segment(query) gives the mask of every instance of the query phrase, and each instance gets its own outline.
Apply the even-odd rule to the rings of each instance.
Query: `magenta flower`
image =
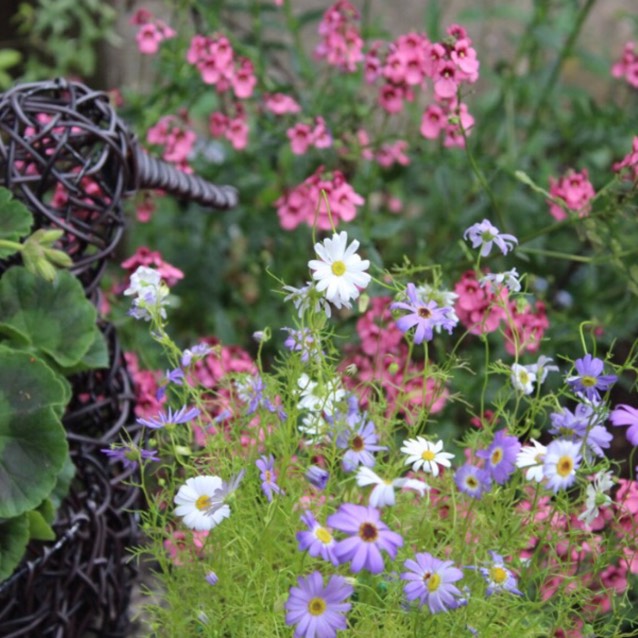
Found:
[[[415,326],[414,343],[419,344],[425,340],[430,341],[433,337],[433,329],[441,327],[451,333],[456,323],[453,309],[449,307],[439,307],[435,301],[426,302],[419,298],[416,288],[413,283],[407,283],[406,293],[410,303],[396,302],[391,304],[389,308],[405,310],[409,313],[397,319],[396,324],[401,332],[406,333]]]
[[[613,426],[630,426],[626,433],[627,440],[634,446],[638,446],[638,409],[625,404],[620,404],[610,413],[610,420]]]
[[[339,566],[339,561],[334,552],[336,542],[330,530],[318,523],[311,511],[307,511],[300,517],[309,529],[297,532],[296,537],[298,541],[300,551],[308,551],[309,555],[315,557],[321,556],[323,560],[332,562],[334,566]]]
[[[298,577],[298,587],[291,587],[288,599],[285,604],[287,625],[296,625],[294,638],[334,638],[339,630],[347,629],[347,622],[344,615],[350,610],[351,604],[345,601],[352,595],[353,589],[342,576],[334,575],[330,577],[328,584],[324,587],[322,575],[316,570],[305,578]]]
[[[582,359],[577,359],[574,363],[578,375],[567,378],[567,383],[574,392],[582,395],[590,401],[596,401],[600,400],[600,391],[606,392],[617,379],[617,375],[603,375],[604,362],[588,353]]]
[[[459,490],[475,499],[479,499],[485,491],[489,491],[491,484],[491,478],[488,472],[476,466],[466,463],[456,471],[454,478],[456,484]]]
[[[516,436],[507,435],[505,430],[499,430],[494,437],[492,444],[485,450],[476,451],[477,456],[486,460],[485,469],[489,472],[492,479],[497,483],[503,485],[513,473],[515,469],[516,457],[522,447]]]
[[[380,519],[380,511],[375,508],[351,504],[343,504],[336,513],[327,518],[327,524],[333,528],[350,535],[349,538],[339,541],[333,551],[342,564],[351,560],[351,571],[357,573],[365,568],[372,573],[380,573],[385,568],[381,550],[387,552],[393,560],[396,556],[397,551],[403,544],[403,540],[400,535],[390,530]]]
[[[462,592],[453,584],[464,576],[461,570],[452,566],[454,561],[443,561],[435,558],[430,554],[425,552],[415,554],[415,560],[407,559],[404,564],[407,571],[401,574],[401,579],[408,581],[404,588],[404,593],[409,601],[418,599],[420,607],[427,604],[431,613],[446,612],[459,606]]]
[[[269,502],[271,502],[273,497],[273,493],[283,494],[283,490],[276,484],[277,476],[274,467],[274,459],[273,455],[266,456],[262,455],[255,463],[260,471],[260,477],[262,481],[261,487]]]

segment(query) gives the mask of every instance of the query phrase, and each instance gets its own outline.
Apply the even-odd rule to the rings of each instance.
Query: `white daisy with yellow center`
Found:
[[[176,505],[175,514],[181,517],[186,526],[197,531],[207,531],[213,528],[230,515],[230,508],[226,503],[218,507],[219,496],[223,491],[223,480],[217,476],[198,476],[187,479],[186,483],[180,487],[174,499]]]
[[[535,439],[531,439],[532,445],[523,446],[517,455],[515,463],[518,468],[526,469],[526,479],[535,481],[539,483],[543,480],[544,476],[543,469],[544,458],[547,451],[546,447]]]
[[[435,443],[431,442],[420,436],[415,439],[409,439],[403,442],[401,451],[408,456],[403,465],[412,465],[413,472],[422,469],[424,472],[432,474],[435,478],[439,473],[439,465],[446,467],[452,466],[450,460],[455,456],[449,453],[443,452],[443,442],[440,440]]]
[[[343,307],[351,308],[351,301],[359,297],[361,289],[367,288],[372,276],[365,272],[370,266],[369,260],[363,260],[356,252],[360,243],[355,239],[347,246],[348,238],[346,231],[333,234],[332,238],[327,238],[321,243],[316,243],[314,248],[319,259],[309,260],[308,265],[313,272],[312,276],[316,283],[316,290],[324,293],[326,299],[339,308]]]

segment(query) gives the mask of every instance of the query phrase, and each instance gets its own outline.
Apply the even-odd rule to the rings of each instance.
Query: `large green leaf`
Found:
[[[0,239],[16,242],[29,234],[33,223],[33,217],[26,207],[19,201],[13,199],[10,191],[5,188],[0,188]],[[15,249],[0,246],[0,258],[5,258],[16,252]]]
[[[29,539],[29,525],[26,514],[0,522],[0,583],[11,575],[21,560]]]
[[[21,346],[27,345],[31,349],[48,355],[61,367],[68,368],[79,363],[94,342],[95,334],[96,309],[85,297],[81,284],[73,275],[65,271],[60,271],[54,282],[49,282],[29,272],[25,268],[16,266],[7,271],[0,280],[0,331]]]
[[[68,456],[68,449],[65,432],[59,417],[59,408],[68,395],[64,386],[53,371],[41,361],[26,353],[9,351],[3,348],[0,352],[0,518],[11,518],[36,507],[51,493]]]

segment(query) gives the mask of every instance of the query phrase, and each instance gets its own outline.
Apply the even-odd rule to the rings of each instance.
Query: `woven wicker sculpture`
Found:
[[[121,238],[124,222],[121,199],[141,189],[159,189],[215,209],[226,209],[237,205],[237,194],[233,187],[214,185],[198,177],[186,174],[173,166],[150,156],[138,145],[135,138],[113,109],[105,93],[93,91],[81,83],[59,80],[20,85],[0,95],[0,184],[8,188],[29,207],[36,219],[36,227],[55,227],[65,230],[63,248],[74,260],[73,270],[89,292],[96,287],[106,260]]]
[[[138,542],[136,521],[131,511],[139,507],[137,490],[126,484],[132,472],[109,460],[100,451],[119,439],[125,430],[132,442],[139,442],[140,427],[132,424],[135,395],[113,327],[105,323],[101,327],[108,343],[110,368],[78,374],[70,379],[74,393],[63,420],[76,473],[69,493],[59,508],[54,529],[58,540],[49,544],[31,543],[25,560],[9,579],[0,584],[0,637],[81,638],[85,636],[126,637],[128,621],[126,612],[136,571],[126,550]],[[237,203],[236,189],[226,186],[218,187],[147,155],[111,107],[107,96],[76,82],[58,80],[18,86],[0,96],[0,185],[9,188],[33,213],[36,228],[59,228],[65,232],[60,246],[73,260],[72,272],[80,279],[88,296],[93,298],[106,262],[120,240],[124,227],[122,199],[140,189],[159,189],[215,209],[228,209]],[[12,263],[0,262],[0,274]]]

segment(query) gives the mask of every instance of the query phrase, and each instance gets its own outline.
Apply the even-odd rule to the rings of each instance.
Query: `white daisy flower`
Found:
[[[369,485],[375,485],[369,497],[369,503],[371,507],[381,508],[395,505],[395,488],[406,488],[416,490],[421,497],[430,487],[424,482],[416,479],[404,478],[399,478],[391,480],[384,480],[368,467],[364,466],[360,466],[357,472],[356,477],[357,484],[361,487]]]
[[[345,396],[345,390],[341,388],[337,379],[330,380],[322,387],[316,382],[311,380],[307,374],[302,373],[298,380],[298,386],[301,390],[301,394],[298,403],[299,410],[306,409],[313,412],[325,412],[331,415],[335,409],[335,404],[342,400]]]
[[[325,298],[339,308],[344,307],[351,308],[350,301],[359,298],[360,289],[366,288],[371,280],[371,276],[365,272],[370,264],[369,260],[362,260],[356,252],[360,244],[356,239],[346,248],[348,237],[346,231],[340,233],[334,233],[332,238],[326,238],[323,243],[316,243],[314,247],[316,253],[319,258],[308,262],[308,266],[313,272],[312,276],[316,282],[316,289],[320,292],[324,292]]]
[[[517,455],[515,463],[518,468],[528,468],[526,472],[526,479],[530,481],[533,480],[539,483],[544,479],[543,466],[544,460],[547,449],[544,445],[534,439],[531,439],[532,445],[523,446]]]
[[[228,482],[223,481],[219,476],[198,476],[187,479],[186,483],[180,487],[174,499],[176,505],[175,514],[181,517],[186,526],[197,531],[208,531],[215,527],[231,514],[230,507],[225,502],[226,498],[236,489],[243,476],[243,471]]]
[[[401,451],[408,456],[404,463],[406,466],[412,464],[412,470],[417,471],[420,469],[427,473],[431,473],[435,478],[439,473],[439,465],[446,467],[451,467],[450,459],[455,456],[449,453],[443,452],[443,442],[439,440],[438,442],[433,443],[419,436],[415,439],[409,439],[403,442]]]
[[[325,438],[326,432],[326,423],[320,413],[311,413],[304,416],[301,422],[297,427],[300,433],[302,433],[305,437],[304,442],[309,445],[315,444],[320,442]]]
[[[586,525],[590,525],[599,514],[601,508],[605,508],[612,504],[612,498],[606,493],[612,488],[614,484],[612,471],[603,472],[601,471],[594,476],[592,483],[587,485],[586,490],[585,510],[578,518],[583,521]]]
[[[497,293],[502,284],[512,292],[519,292],[521,289],[521,284],[519,279],[520,275],[518,273],[516,268],[500,273],[488,273],[478,281],[483,288],[488,284],[493,292]]]
[[[517,364],[516,363],[511,366],[511,381],[514,388],[526,395],[530,394],[535,390],[533,385],[536,380],[536,374],[523,365]]]
[[[322,296],[318,294],[315,287],[312,282],[308,282],[305,286],[298,288],[288,285],[283,285],[283,290],[289,293],[284,299],[284,302],[288,301],[292,301],[298,312],[299,319],[303,317],[304,313],[312,308],[315,313],[324,311],[327,318],[331,318],[331,308],[327,300]]]
[[[576,478],[576,472],[579,467],[582,459],[580,452],[582,444],[570,440],[562,439],[556,439],[548,445],[544,460],[543,471],[544,475],[547,480],[547,487],[556,493],[561,489],[566,489],[574,483]]]

